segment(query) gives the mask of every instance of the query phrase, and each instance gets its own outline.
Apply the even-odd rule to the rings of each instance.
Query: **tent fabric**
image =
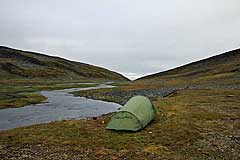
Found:
[[[114,114],[107,126],[106,129],[117,130],[122,130],[137,131],[146,127],[154,118],[155,113],[155,109],[153,105],[150,100],[146,97],[142,96],[136,96],[132,98],[124,105],[124,106],[120,108],[120,111]]]

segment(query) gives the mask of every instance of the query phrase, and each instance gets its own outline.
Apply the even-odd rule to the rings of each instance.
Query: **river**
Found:
[[[70,92],[76,91],[114,87],[106,84],[101,84],[97,87],[81,88],[77,88],[60,90],[50,91],[40,91],[41,94],[48,98],[47,102],[39,104],[24,106],[26,107],[4,109],[0,110],[0,130],[6,130],[24,126],[27,126],[35,124],[48,123],[48,122],[66,120],[77,120],[86,118],[99,116],[105,114],[117,111],[120,106],[115,103],[107,102],[96,100],[89,99],[82,97],[74,97]]]

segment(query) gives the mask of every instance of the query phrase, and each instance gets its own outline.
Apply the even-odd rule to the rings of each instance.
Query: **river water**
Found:
[[[94,117],[113,112],[117,111],[120,105],[114,103],[101,101],[97,100],[87,99],[83,97],[75,97],[68,92],[85,90],[103,88],[109,88],[113,86],[102,84],[96,87],[66,89],[62,90],[50,91],[40,91],[41,94],[48,98],[47,103],[43,103],[34,105],[30,105],[23,107],[19,108],[15,108],[5,109],[0,110],[0,130],[6,130],[15,128],[23,126],[27,126],[35,124],[48,123],[48,122],[65,120],[78,119],[82,119],[90,117]]]

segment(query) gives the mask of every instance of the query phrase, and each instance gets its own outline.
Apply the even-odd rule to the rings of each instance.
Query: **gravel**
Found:
[[[166,97],[173,94],[178,91],[188,89],[195,89],[193,90],[202,89],[222,89],[233,90],[240,89],[240,84],[228,85],[209,84],[207,85],[193,85],[178,87],[172,87],[166,88],[168,87],[163,88],[143,89],[134,90],[126,91],[112,91],[104,93],[100,93],[86,96],[88,98],[102,100],[106,100],[106,97],[111,97],[112,100],[117,103],[121,105],[124,105],[131,97],[139,95],[148,97],[149,98],[152,100],[156,99],[158,97]]]

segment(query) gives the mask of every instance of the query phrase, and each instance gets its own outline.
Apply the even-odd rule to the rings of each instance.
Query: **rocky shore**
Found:
[[[124,105],[131,97],[139,95],[148,97],[149,98],[152,100],[154,100],[158,97],[166,97],[171,95],[177,92],[177,91],[189,89],[195,90],[206,89],[217,89],[232,90],[236,90],[240,89],[240,84],[228,85],[217,85],[211,84],[212,85],[207,84],[209,85],[194,85],[175,87],[156,88],[144,89],[130,90],[126,91],[118,89],[106,91],[107,92],[95,92],[91,93],[87,91],[85,92],[78,92],[78,94],[76,95],[92,99],[108,101],[112,101],[117,103],[121,105]]]

